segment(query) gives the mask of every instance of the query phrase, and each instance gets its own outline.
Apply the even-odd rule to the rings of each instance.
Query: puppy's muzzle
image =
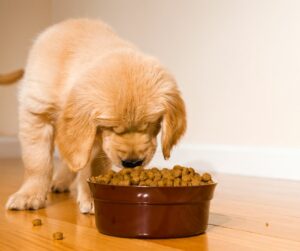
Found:
[[[134,159],[130,160],[132,159],[125,159],[127,160],[122,160],[122,165],[127,168],[132,168],[137,166],[141,166],[143,162],[143,160],[139,160],[138,158],[138,160]]]

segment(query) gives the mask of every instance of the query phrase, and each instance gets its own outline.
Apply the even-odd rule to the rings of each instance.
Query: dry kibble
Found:
[[[148,178],[153,179],[155,175],[156,174],[152,171],[150,169],[147,173]]]
[[[155,175],[153,179],[155,181],[156,181],[160,180],[162,176],[161,173],[155,173]]]
[[[175,165],[172,169],[163,168],[162,171],[155,167],[150,169],[144,169],[141,167],[129,168],[125,168],[118,172],[110,171],[104,175],[100,175],[95,177],[91,177],[89,181],[96,183],[113,185],[128,186],[132,185],[137,186],[159,186],[161,187],[166,186],[170,187],[175,186],[196,186],[203,185],[214,184],[211,175],[208,173],[198,174],[193,168],[189,167],[184,167],[179,165]]]
[[[147,186],[151,186],[149,185],[153,182],[152,181],[151,179],[147,179],[146,181],[145,179],[145,183]]]
[[[183,181],[182,179],[181,184],[181,186],[188,186],[188,182],[187,181]]]
[[[150,186],[155,186],[153,187],[158,186],[158,182],[156,181],[152,181],[150,184]]]
[[[129,186],[131,184],[129,179],[123,179],[125,180],[121,180],[118,184],[119,185],[125,186]]]
[[[147,179],[148,178],[146,173],[145,172],[141,172],[140,176],[139,177],[141,181],[143,181]]]
[[[34,219],[32,222],[33,226],[38,226],[42,225],[42,223],[41,219]]]
[[[202,176],[202,181],[207,182],[211,180],[211,175],[208,173],[204,173]]]
[[[191,176],[189,175],[183,175],[182,177],[182,181],[190,182],[189,181],[191,180]]]
[[[157,185],[161,187],[164,186],[165,186],[165,184],[163,180],[159,180],[157,183]]]
[[[113,185],[118,185],[120,183],[120,179],[116,177],[115,177],[111,180],[110,184]]]
[[[194,169],[190,167],[191,168],[187,168],[189,173],[189,174],[194,175],[195,174],[195,170]]]
[[[151,169],[153,173],[154,172],[155,173],[160,172],[158,168],[155,167]]]
[[[201,185],[201,180],[195,177],[193,177],[191,181],[192,186],[197,186]]]
[[[173,171],[173,175],[175,178],[180,177],[181,177],[182,171],[181,169],[174,169]]]
[[[111,178],[116,174],[116,172],[112,170],[109,170],[107,174],[105,175]]]
[[[177,170],[176,169],[182,170],[184,168],[182,166],[178,165],[174,165],[173,168],[173,169]]]
[[[124,168],[118,173],[122,175],[129,174],[132,172],[132,169],[128,168]]]
[[[173,180],[171,179],[167,179],[165,183],[167,187],[168,186],[173,186]]]
[[[109,184],[110,180],[111,180],[112,176],[110,177],[109,175],[105,175],[101,177],[100,175],[99,179],[99,183],[105,184]]]
[[[183,168],[185,169],[182,169],[182,176],[185,176],[189,174],[189,172],[187,168]]]
[[[162,174],[163,178],[167,179],[174,180],[175,178],[171,172],[164,172],[166,173]]]
[[[174,186],[181,186],[181,179],[180,178],[176,178],[173,183]]]
[[[138,185],[140,181],[140,180],[139,176],[133,176],[131,179],[131,183],[134,185]]]
[[[146,182],[144,181],[140,181],[139,184],[139,186],[146,186]]]
[[[56,240],[61,240],[65,237],[63,237],[63,233],[61,232],[56,232],[54,233],[53,234],[53,239]]]

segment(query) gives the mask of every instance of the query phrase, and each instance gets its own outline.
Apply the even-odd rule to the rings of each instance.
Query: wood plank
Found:
[[[48,194],[47,208],[35,211],[5,211],[4,206],[8,196],[18,188],[22,180],[21,160],[0,160],[0,181],[1,185],[0,194],[0,250],[124,250],[232,250],[300,250],[300,182],[228,175],[218,174],[218,185],[214,200],[212,201],[209,225],[207,233],[203,235],[187,238],[151,240],[145,240],[118,238],[99,234],[95,227],[94,216],[80,214],[74,198],[74,193],[56,194]],[[52,241],[52,234],[55,230],[63,232],[66,238],[61,241]],[[31,224],[32,219],[39,217],[43,220],[43,226],[33,228]]]

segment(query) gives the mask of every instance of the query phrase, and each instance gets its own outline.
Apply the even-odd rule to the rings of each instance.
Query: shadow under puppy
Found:
[[[65,21],[49,28],[37,38],[30,52],[19,94],[19,134],[25,171],[24,181],[19,190],[8,199],[6,208],[17,210],[44,208],[48,190],[52,184],[53,191],[65,191],[77,175],[77,198],[81,213],[94,213],[94,206],[86,180],[91,175],[91,164],[95,158],[99,158],[103,169],[112,165],[120,167],[146,166],[153,157],[157,144],[157,135],[162,129],[162,148],[165,159],[169,158],[171,150],[185,132],[186,126],[185,106],[175,81],[169,72],[154,58],[144,55],[133,45],[121,39],[105,24],[99,21],[83,19]],[[56,145],[60,154],[61,162],[51,184],[53,168],[53,152]]]

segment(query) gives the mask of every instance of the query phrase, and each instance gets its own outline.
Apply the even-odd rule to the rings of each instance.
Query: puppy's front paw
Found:
[[[18,192],[10,196],[6,204],[6,208],[12,210],[21,210],[32,209],[34,210],[45,207],[46,196],[42,196],[35,194],[28,194],[20,192]]]
[[[84,214],[94,214],[94,202],[92,198],[84,198],[80,199],[79,197],[78,201],[80,212]]]

